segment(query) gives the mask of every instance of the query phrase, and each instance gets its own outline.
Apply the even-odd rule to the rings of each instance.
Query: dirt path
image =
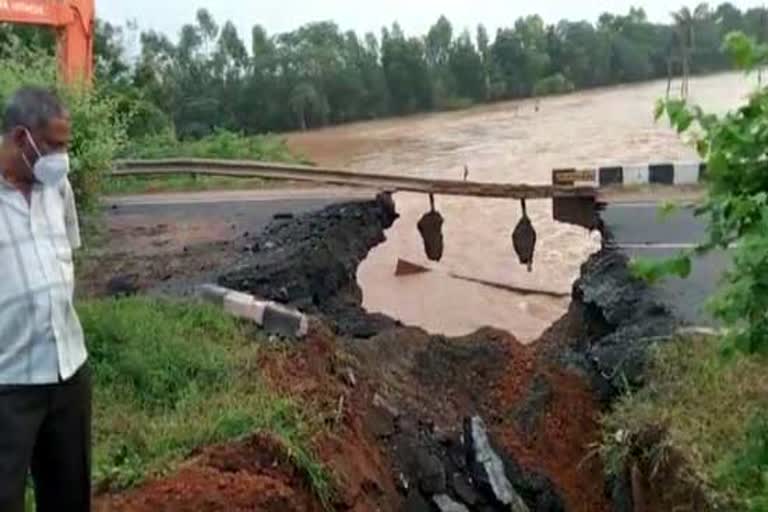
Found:
[[[664,123],[654,124],[652,113],[655,101],[665,93],[665,82],[655,82],[585,92],[542,100],[538,114],[530,101],[483,106],[469,110],[355,124],[288,136],[289,143],[317,163],[347,167],[361,171],[461,179],[466,164],[474,181],[548,183],[554,168],[695,159],[695,154]],[[401,220],[387,233],[389,242],[376,248],[358,272],[367,308],[394,316],[409,324],[452,335],[462,335],[486,324],[505,329],[525,341],[533,341],[566,310],[567,301],[530,297],[525,298],[447,277],[450,273],[522,287],[568,292],[581,264],[598,248],[598,240],[577,228],[553,223],[549,202],[537,202],[528,207],[540,240],[533,274],[529,274],[516,262],[509,236],[520,217],[520,205],[510,202],[438,197],[437,205],[446,220],[445,230],[446,248],[439,272],[397,280],[393,275],[398,258],[426,264],[416,222],[428,209],[427,199],[414,194],[396,197]],[[738,104],[751,87],[741,74],[724,74],[695,79],[692,84],[693,101],[720,112]]]

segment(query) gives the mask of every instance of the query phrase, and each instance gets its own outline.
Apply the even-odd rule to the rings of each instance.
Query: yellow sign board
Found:
[[[578,182],[591,182],[593,183],[597,181],[597,171],[593,169],[589,170],[557,170],[553,172],[554,185],[572,185]]]

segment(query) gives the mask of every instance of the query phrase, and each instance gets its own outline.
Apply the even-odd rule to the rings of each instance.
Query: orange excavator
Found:
[[[95,15],[94,0],[0,0],[0,22],[7,22],[51,27],[57,34],[59,66],[62,78],[70,83],[82,82],[89,83],[93,74],[93,44]]]

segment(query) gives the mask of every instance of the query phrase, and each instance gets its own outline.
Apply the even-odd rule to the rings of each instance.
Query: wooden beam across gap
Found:
[[[368,188],[392,192],[412,192],[429,194],[497,198],[530,199],[543,199],[561,197],[596,198],[597,190],[593,187],[583,187],[472,182],[468,181],[419,178],[378,174],[360,173],[336,169],[310,166],[256,161],[195,159],[127,160],[117,161],[111,175],[116,177],[179,174],[190,174],[252,178],[280,179],[294,181],[301,181]]]

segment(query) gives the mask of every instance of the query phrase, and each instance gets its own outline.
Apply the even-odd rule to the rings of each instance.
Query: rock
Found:
[[[433,210],[423,216],[418,223],[418,229],[423,239],[426,255],[432,261],[438,262],[442,259],[444,251],[444,239],[442,231],[444,220],[440,213]]]
[[[282,222],[273,222],[261,233],[251,239],[252,243],[261,249],[244,255],[241,261],[218,278],[219,285],[296,307],[309,314],[321,316],[342,335],[369,337],[375,335],[384,327],[392,327],[395,322],[367,314],[361,306],[362,294],[356,279],[356,269],[372,248],[384,240],[384,231],[398,218],[389,197],[383,195],[372,201],[330,206],[326,209]]]
[[[671,313],[665,308],[646,284],[634,278],[629,271],[627,257],[613,249],[605,249],[591,257],[582,268],[581,276],[574,286],[574,302],[580,305],[586,333],[586,341],[578,350],[587,360],[593,374],[590,380],[605,383],[595,385],[603,402],[609,402],[628,387],[632,390],[643,384],[649,349],[656,343],[672,335],[678,326]]]
[[[380,408],[385,410],[394,418],[400,417],[400,412],[397,408],[393,406],[380,395],[378,393],[374,395],[372,402],[375,407]]]
[[[535,250],[537,239],[537,234],[527,213],[525,200],[522,201],[523,214],[522,218],[516,227],[512,235],[513,245],[521,264],[527,266],[529,272],[532,272],[534,260]]]
[[[139,278],[138,274],[127,274],[123,275],[112,277],[107,284],[107,294],[111,297],[122,297],[135,295],[141,289],[138,282]]]
[[[357,387],[357,380],[354,372],[351,368],[347,368],[342,371],[342,376],[344,381],[348,386],[353,387]]]
[[[451,487],[460,500],[467,505],[473,506],[481,500],[479,493],[473,487],[467,476],[460,473],[454,473],[454,474],[451,480]]]
[[[524,468],[513,459],[503,454],[501,456],[503,460],[507,477],[510,481],[518,494],[523,499],[530,509],[539,512],[565,512],[565,506],[554,485],[550,479],[544,476]]]
[[[496,501],[503,505],[508,506],[511,512],[529,512],[529,508],[517,493],[506,475],[503,461],[491,446],[485,424],[480,417],[467,418],[465,425],[465,442],[468,452],[468,456],[471,466],[472,476],[480,488],[484,488],[489,491]]]
[[[419,487],[422,492],[427,495],[433,495],[445,493],[447,490],[447,483],[445,471],[443,463],[439,457],[429,452],[426,449],[422,448],[416,452],[416,462],[418,469],[418,477]]]
[[[449,496],[445,495],[437,495],[433,497],[433,501],[437,506],[440,512],[471,512],[465,506],[452,500]]]
[[[280,213],[276,213],[273,217],[274,220],[290,220],[294,218],[294,214],[290,212],[278,212]]]
[[[432,508],[430,504],[421,494],[418,490],[413,489],[408,494],[403,508],[404,512],[432,512]]]

